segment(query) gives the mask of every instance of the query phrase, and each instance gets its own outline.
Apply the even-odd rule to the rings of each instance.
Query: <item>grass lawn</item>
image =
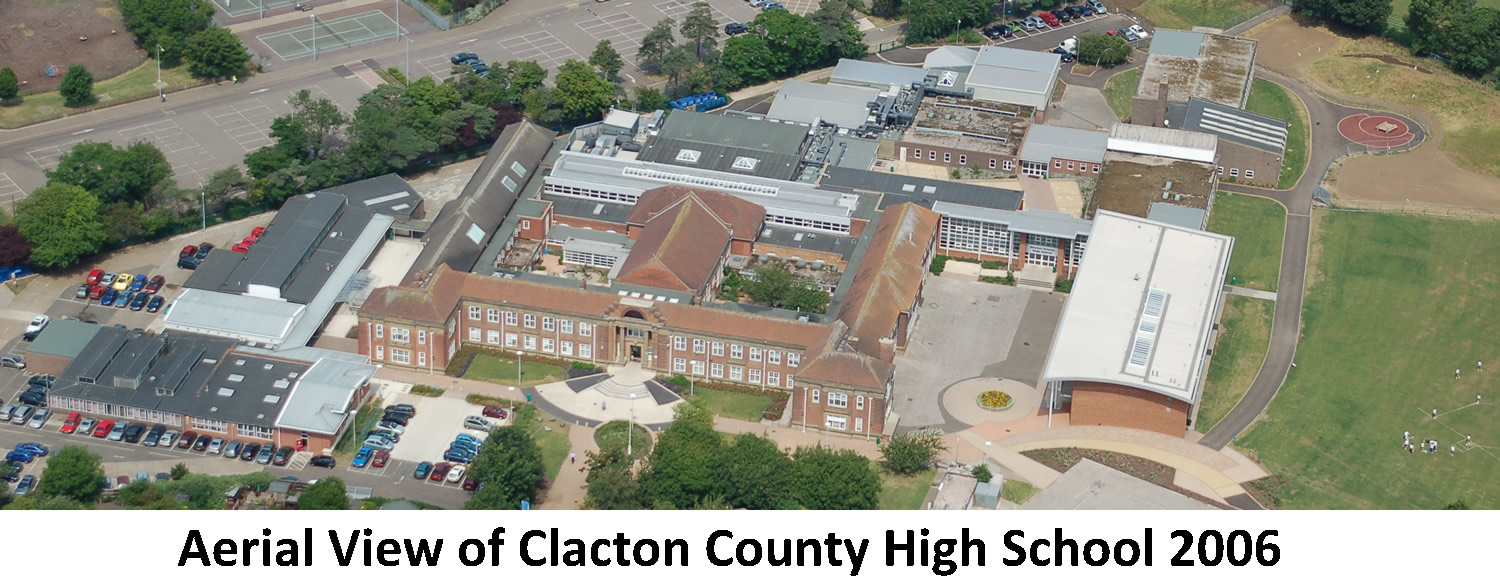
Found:
[[[1272,200],[1254,196],[1219,192],[1208,225],[1208,231],[1236,237],[1229,271],[1229,275],[1237,286],[1273,292],[1277,291],[1286,217],[1284,207]]]
[[[63,106],[63,99],[57,91],[26,95],[22,103],[16,106],[0,107],[0,128],[15,128],[58,117],[66,113],[70,115],[89,110],[91,106],[79,108],[67,108]],[[111,99],[94,104],[103,105],[131,100],[146,95],[154,95],[157,91],[155,84],[157,78],[156,63],[148,59],[143,65],[110,79],[96,82],[94,86],[95,95],[108,95]],[[161,70],[162,80],[168,84],[169,91],[174,91],[205,82],[193,78],[188,72],[186,65]]]
[[[554,419],[532,406],[526,406],[517,410],[517,426],[525,428],[536,441],[541,454],[542,461],[549,480],[555,480],[569,453],[573,450],[566,427],[558,428]]]
[[[880,472],[882,486],[878,501],[878,508],[884,510],[895,510],[902,509],[911,510],[920,509],[931,486],[936,470],[930,468],[924,471],[908,476],[901,476],[882,470]]]
[[[1111,76],[1101,91],[1118,119],[1125,121],[1131,116],[1131,102],[1140,80],[1142,73],[1140,67]]]
[[[1225,295],[1225,306],[1218,338],[1210,366],[1194,429],[1205,434],[1228,413],[1247,391],[1260,368],[1267,352],[1274,309],[1274,301],[1235,295]]]
[[[499,384],[517,385],[516,362],[507,359],[503,360],[487,354],[478,354],[463,378],[483,380]],[[523,366],[522,375],[523,386],[533,386],[566,379],[566,371],[559,367],[548,364],[526,361]]]
[[[652,445],[651,436],[645,428],[637,424],[632,426],[629,433],[633,435],[633,442],[627,438],[627,422],[622,420],[615,420],[601,425],[595,429],[594,436],[595,443],[601,451],[606,451],[612,448],[617,448],[622,451],[628,448],[632,450],[631,459],[642,457],[648,454]]]
[[[1500,411],[1492,403],[1495,372],[1476,373],[1475,360],[1500,360],[1500,277],[1489,264],[1500,252],[1496,223],[1368,213],[1318,212],[1314,214],[1314,251],[1296,367],[1262,419],[1236,442],[1288,483],[1276,490],[1284,508],[1356,508],[1437,509],[1461,499],[1474,508],[1500,508],[1500,459],[1492,448],[1500,446]],[[1439,439],[1442,454],[1408,454],[1397,439],[1404,431],[1412,431],[1414,441]],[[1464,435],[1473,435],[1475,447],[1464,447]],[[1474,406],[1476,393],[1485,395],[1482,406]],[[1454,380],[1453,369],[1462,368],[1462,379]],[[1457,443],[1457,456],[1446,452]],[[1443,415],[1431,420],[1434,407]]]
[[[1002,486],[1001,498],[1019,505],[1023,504],[1029,500],[1038,490],[1031,484],[1017,480],[1007,479]]]
[[[1246,109],[1250,111],[1286,121],[1290,124],[1288,131],[1288,140],[1278,184],[1279,189],[1288,189],[1294,186],[1305,170],[1307,165],[1309,136],[1308,127],[1308,115],[1303,104],[1284,88],[1271,81],[1257,78],[1253,82]]]
[[[755,422],[760,421],[764,410],[770,403],[770,398],[743,393],[702,388],[698,388],[694,391],[697,398],[701,399],[703,405],[716,415]]]
[[[1268,7],[1248,0],[1148,0],[1135,10],[1137,14],[1147,19],[1157,27],[1188,30],[1195,26],[1201,26],[1228,29],[1268,9]]]
[[[1458,76],[1430,62],[1421,63],[1422,68],[1432,70],[1429,74],[1367,58],[1334,58],[1322,59],[1312,65],[1311,71],[1319,80],[1340,91],[1356,96],[1386,99],[1411,105],[1433,113],[1441,119],[1446,135],[1439,149],[1458,166],[1477,173],[1500,177],[1500,117],[1493,112],[1500,111],[1500,95],[1490,85]],[[1388,55],[1409,63],[1413,60],[1408,49],[1381,39],[1361,38],[1346,43],[1340,50],[1346,54]]]

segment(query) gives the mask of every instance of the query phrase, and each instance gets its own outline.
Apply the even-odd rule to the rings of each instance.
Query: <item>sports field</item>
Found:
[[[1460,499],[1475,508],[1500,508],[1500,389],[1500,363],[1487,372],[1476,371],[1476,360],[1500,362],[1500,276],[1492,259],[1500,254],[1500,224],[1404,215],[1320,211],[1314,215],[1313,254],[1296,367],[1264,416],[1235,445],[1252,451],[1267,469],[1289,481],[1280,491],[1283,508],[1361,508],[1436,509]],[[1411,431],[1414,442],[1434,438],[1441,444],[1438,454],[1408,453],[1403,447],[1403,431]],[[1454,379],[1454,368],[1462,369],[1462,379]]]
[[[1219,192],[1216,198],[1213,211],[1208,224],[1208,231],[1236,237],[1229,273],[1234,285],[1259,290],[1276,292],[1278,283],[1286,216],[1285,208],[1273,200],[1256,196]]]

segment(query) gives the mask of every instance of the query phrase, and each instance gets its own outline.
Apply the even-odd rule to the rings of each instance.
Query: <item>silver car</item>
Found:
[[[169,448],[174,446],[179,435],[178,430],[166,430],[158,440],[158,447],[164,447]]]
[[[208,455],[221,455],[225,442],[223,438],[216,437],[211,440],[206,451]]]
[[[43,427],[50,416],[50,408],[43,408],[37,409],[28,425],[28,427],[35,429],[39,429]]]
[[[14,410],[10,416],[10,423],[17,425],[25,425],[32,415],[34,411],[33,406],[23,405]]]
[[[122,441],[126,426],[123,422],[113,427],[107,436],[108,441]]]
[[[0,421],[7,421],[11,419],[13,414],[17,408],[17,405],[11,404],[0,406]]]

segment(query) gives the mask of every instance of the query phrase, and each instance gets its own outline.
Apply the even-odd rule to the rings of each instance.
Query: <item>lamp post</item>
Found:
[[[200,203],[202,214],[202,225],[201,230],[206,230],[206,193],[203,187],[203,184],[200,180]]]
[[[513,395],[509,400],[511,404],[509,417],[510,417],[512,423],[514,423],[514,418],[515,400]],[[512,386],[507,388],[512,394],[516,389],[516,387]]]
[[[158,45],[158,52],[157,67],[158,79],[156,84],[159,92],[159,98],[164,97],[164,86],[161,73],[161,61],[163,49],[161,45]]]
[[[962,18],[959,18],[956,23],[955,32],[955,42],[962,45],[962,40],[960,32],[961,28]]]
[[[517,385],[519,387],[523,387],[522,376],[522,370],[524,351],[517,351],[518,368],[517,373],[518,380]]]
[[[317,57],[317,50],[316,39],[317,35],[316,28],[316,14],[309,14],[310,18],[313,36],[312,38],[313,60],[316,61]]]
[[[631,401],[630,420],[627,429],[627,459],[633,456],[633,436],[634,414],[634,405],[636,393],[631,392]]]

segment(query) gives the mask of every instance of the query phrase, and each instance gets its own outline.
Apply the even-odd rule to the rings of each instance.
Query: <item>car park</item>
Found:
[[[100,300],[107,289],[102,286],[96,285],[89,288],[87,299],[92,300]]]
[[[198,436],[195,431],[187,431],[179,437],[175,445],[176,449],[188,449],[192,447],[193,443],[197,440]]]
[[[1118,30],[1119,35],[1124,37],[1128,41],[1132,41],[1139,40],[1139,37],[1131,30],[1128,28]]]
[[[389,451],[385,450],[376,450],[371,459],[371,466],[377,468],[381,468],[385,467],[389,459]]]
[[[384,410],[386,414],[397,413],[409,416],[414,416],[416,411],[414,406],[409,404],[394,404],[386,407]]]
[[[468,434],[459,433],[455,438],[455,442],[460,442],[473,444],[476,448],[484,443],[483,440]]]
[[[125,291],[120,293],[116,298],[113,307],[123,309],[130,305],[139,294],[136,292]]]
[[[255,462],[260,465],[269,465],[272,461],[276,453],[273,445],[268,447],[266,446],[261,447],[259,452],[255,459]]]
[[[159,311],[164,303],[164,297],[157,295],[159,296],[152,296],[151,300],[147,303],[145,308],[148,313],[155,313]]]
[[[113,420],[106,419],[95,425],[92,435],[97,438],[106,438],[112,433],[117,423]]]
[[[28,405],[34,407],[43,407],[47,406],[47,399],[46,394],[39,391],[29,390],[23,392],[18,396],[18,400],[23,405]]]
[[[432,462],[423,461],[418,464],[413,472],[413,476],[415,479],[422,480],[427,479],[433,467]]]
[[[215,437],[209,443],[207,447],[207,453],[210,455],[221,455],[223,452],[225,441],[223,438]]]
[[[1055,14],[1049,13],[1042,13],[1037,16],[1048,26],[1051,27],[1057,27],[1061,25],[1061,21]]]
[[[76,434],[85,435],[91,435],[97,422],[94,418],[84,418],[77,424],[75,431]]]
[[[321,456],[316,456],[310,459],[308,465],[316,467],[320,467],[332,469],[336,467],[336,460],[332,456],[320,455]]]
[[[1050,12],[1059,22],[1070,22],[1073,17],[1068,11],[1061,9],[1055,9]]]
[[[56,377],[49,375],[37,375],[28,378],[28,386],[27,390],[43,393],[48,393],[55,382]]]
[[[166,472],[160,472],[154,475],[154,482],[164,482],[170,480],[170,474]]]
[[[405,426],[392,422],[381,422],[376,429],[389,431],[399,435],[405,432]]]
[[[463,427],[466,429],[472,429],[482,431],[487,431],[490,429],[490,425],[488,421],[482,417],[476,416],[467,416],[463,422]]]
[[[116,274],[110,272],[106,272],[100,279],[98,284],[107,287],[111,287],[117,278]]]
[[[380,436],[369,436],[363,443],[363,445],[375,449],[381,449],[388,450],[394,448],[395,442]]]
[[[18,462],[14,462],[6,460],[0,460],[0,481],[13,483],[19,481],[22,469],[22,465]]]
[[[444,453],[443,460],[450,462],[467,463],[471,462],[474,456],[468,452],[463,450],[450,449]]]
[[[260,444],[252,443],[248,443],[244,446],[239,458],[244,461],[251,461],[256,459],[261,448]]]
[[[124,436],[125,429],[125,425],[113,425],[106,437],[110,441],[122,441]]]
[[[485,406],[482,411],[482,416],[487,417],[497,418],[502,420],[507,418],[507,411],[503,408],[493,405]]]
[[[454,65],[466,65],[472,62],[479,61],[479,58],[477,54],[468,52],[460,52],[451,57],[450,61]],[[256,228],[261,229],[261,226]]]
[[[74,433],[78,428],[79,423],[81,420],[81,416],[78,412],[74,411],[69,413],[60,429],[60,433],[70,434]]]
[[[25,425],[30,419],[36,408],[30,405],[21,405],[14,410],[11,415],[10,423],[17,425]]]
[[[400,436],[391,431],[376,429],[378,430],[373,430],[367,435],[371,436],[384,438],[394,443],[399,443],[400,439]]]
[[[161,436],[158,441],[158,447],[169,448],[174,446],[179,436],[179,432],[177,430],[167,429]]]
[[[748,28],[745,24],[734,22],[732,22],[725,25],[724,30],[725,34],[732,36],[748,32]]]
[[[1150,33],[1145,30],[1141,25],[1132,25],[1127,29],[1138,39],[1150,38]]]
[[[284,446],[275,452],[273,456],[272,464],[276,466],[283,466],[287,465],[291,457],[294,453],[294,449],[289,446]]]
[[[238,457],[244,444],[242,441],[234,440],[226,443],[223,448],[222,455],[223,457],[232,459]]]
[[[436,482],[440,482],[447,477],[446,475],[453,465],[445,462],[441,462],[432,466],[430,473],[429,480]]]
[[[32,491],[35,487],[38,479],[33,475],[27,475],[20,479],[15,490],[15,494],[18,496],[23,496]]]
[[[410,417],[408,416],[393,414],[388,414],[382,418],[380,422],[381,424],[390,423],[398,424],[404,426],[408,424]]]
[[[368,447],[362,447],[355,455],[352,461],[352,466],[356,468],[365,468],[369,463],[375,449]]]
[[[18,406],[14,404],[9,404],[0,406],[0,421],[8,421]]]
[[[104,274],[103,270],[99,269],[92,269],[87,275],[85,281],[85,285],[90,286],[98,285]]]

